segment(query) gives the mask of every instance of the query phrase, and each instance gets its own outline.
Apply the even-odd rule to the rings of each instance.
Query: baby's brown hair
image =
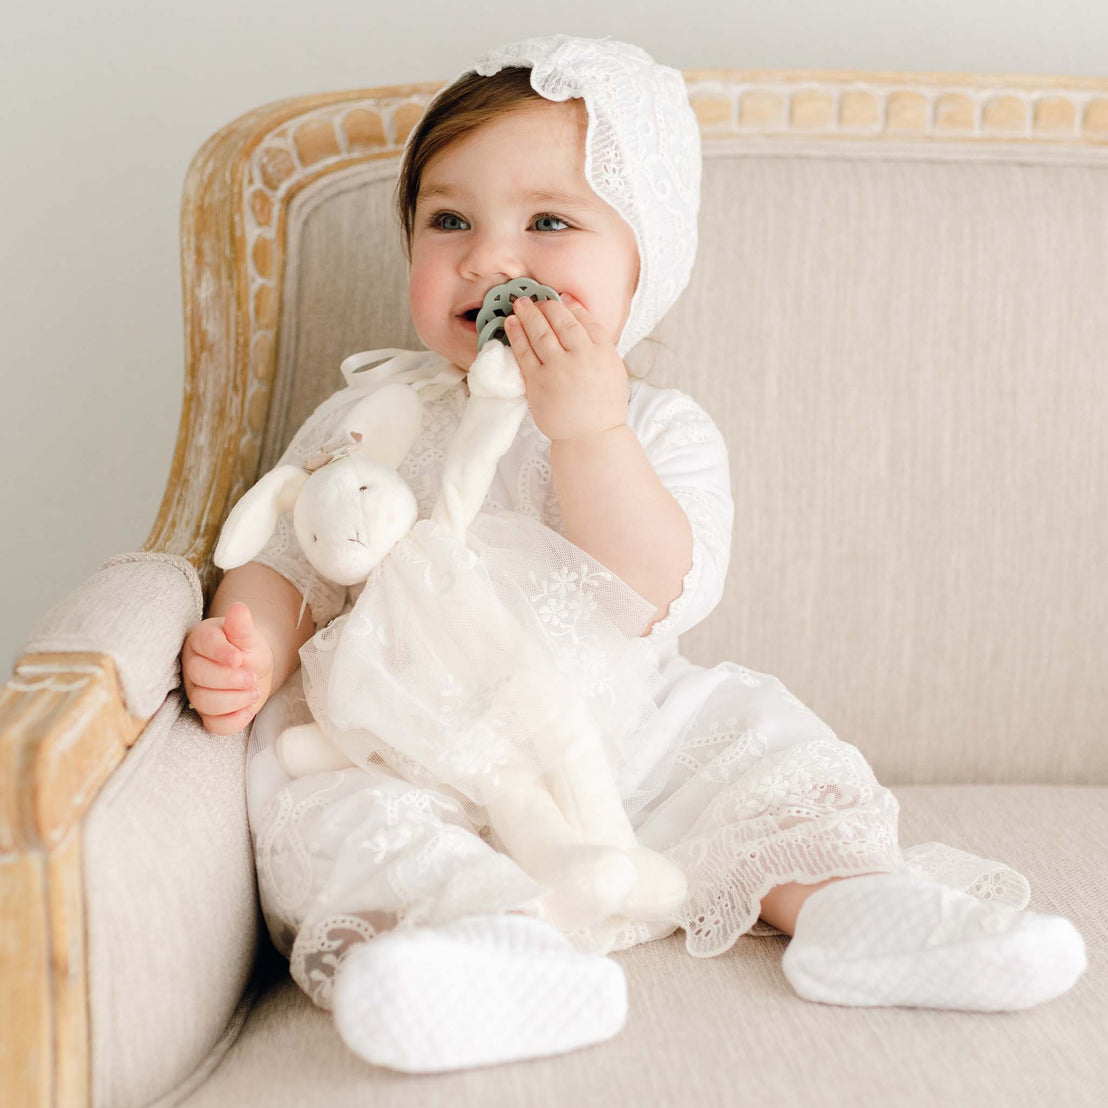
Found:
[[[438,93],[417,124],[404,155],[395,194],[395,206],[403,234],[406,253],[410,261],[415,211],[423,172],[430,161],[460,139],[491,119],[534,102],[547,102],[530,84],[530,68],[508,67],[490,76],[468,73]]]

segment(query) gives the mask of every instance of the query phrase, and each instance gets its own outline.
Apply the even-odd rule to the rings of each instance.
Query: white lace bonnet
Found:
[[[588,113],[585,174],[594,191],[626,220],[634,232],[640,259],[640,277],[618,346],[621,358],[654,328],[687,285],[696,253],[701,170],[700,132],[680,71],[656,63],[643,49],[608,38],[586,39],[561,34],[523,40],[485,53],[458,77],[471,73],[490,76],[507,67],[531,68],[531,86],[551,102],[582,97]]]

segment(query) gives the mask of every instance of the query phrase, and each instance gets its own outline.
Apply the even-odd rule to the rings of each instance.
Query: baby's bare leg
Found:
[[[761,918],[790,936],[794,934],[796,918],[801,907],[808,897],[818,890],[836,881],[851,879],[837,877],[815,884],[790,883],[774,887],[761,901]]]

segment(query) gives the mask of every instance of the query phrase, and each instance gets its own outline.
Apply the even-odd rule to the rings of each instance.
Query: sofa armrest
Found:
[[[130,716],[144,721],[154,714],[170,691],[180,685],[180,650],[187,631],[203,617],[204,603],[199,576],[192,564],[183,557],[159,552],[145,551],[118,555],[105,562],[95,574],[51,609],[36,627],[22,649],[24,654],[93,653],[110,657],[115,662],[123,702]]]
[[[225,1033],[249,975],[257,944],[257,905],[244,795],[245,736],[209,737],[193,713],[183,711],[178,657],[184,634],[203,612],[195,570],[177,556],[147,553],[113,558],[41,622],[0,695],[0,989],[0,1085],[8,1101],[31,1106],[146,1103],[188,1077]],[[165,1035],[169,1011],[188,1034]],[[146,1028],[162,1035],[159,1043],[145,1041]],[[176,1010],[184,989],[188,1019]]]

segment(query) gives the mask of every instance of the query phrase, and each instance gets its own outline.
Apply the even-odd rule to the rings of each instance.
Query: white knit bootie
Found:
[[[899,1006],[989,1011],[1022,1010],[1051,999],[1070,989],[1087,967],[1084,938],[1068,920],[986,901],[927,878],[892,873],[855,877],[831,883],[808,897],[801,907],[781,964],[786,978],[800,996],[810,1001],[851,1006]]]
[[[352,1051],[368,1062],[409,1073],[430,1073],[469,1068],[561,1053],[610,1039],[626,1025],[627,991],[623,970],[614,960],[576,950],[551,924],[519,914],[469,916],[442,926],[388,932],[352,950],[340,965],[332,995],[333,1017],[340,1036]]]

